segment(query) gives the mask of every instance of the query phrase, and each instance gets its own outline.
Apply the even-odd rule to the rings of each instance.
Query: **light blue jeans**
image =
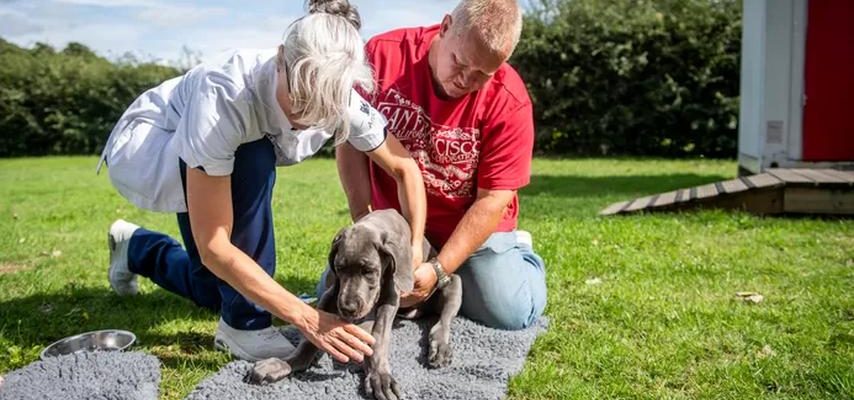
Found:
[[[465,261],[455,273],[461,277],[463,288],[463,300],[460,315],[497,329],[516,330],[525,328],[533,324],[545,309],[547,297],[544,260],[526,243],[519,243],[515,232],[498,232],[491,235],[486,242]],[[318,284],[317,292],[322,294],[322,287]],[[320,282],[325,282],[325,273]]]

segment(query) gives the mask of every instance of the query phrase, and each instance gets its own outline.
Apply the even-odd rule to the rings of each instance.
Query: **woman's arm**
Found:
[[[260,267],[256,262],[230,242],[233,223],[230,176],[210,176],[198,169],[187,168],[187,197],[189,217],[194,239],[198,247],[202,262],[213,273],[249,299],[281,319],[294,325],[302,331],[309,340],[341,362],[355,361],[360,363],[365,355],[371,355],[372,336],[355,325],[345,323],[334,315],[314,309],[283,288]]]
[[[423,241],[426,216],[426,195],[421,171],[406,149],[393,135],[388,135],[387,139],[377,148],[365,154],[396,181],[402,214],[410,224],[412,235],[413,268],[419,267],[423,260]],[[370,211],[370,184],[367,161],[364,156],[347,143],[338,146],[336,153],[339,173],[354,220]]]
[[[365,215],[372,211],[371,206],[371,189],[369,169],[369,159],[367,155],[353,147],[350,143],[344,142],[336,147],[335,151],[335,155],[339,178],[346,196],[352,220],[356,221]]]

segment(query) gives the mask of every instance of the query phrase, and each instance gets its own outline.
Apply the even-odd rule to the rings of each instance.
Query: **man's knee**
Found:
[[[463,316],[476,321],[489,327],[502,330],[517,330],[524,329],[531,326],[540,315],[533,312],[531,307],[499,308],[492,308],[474,307],[473,310],[464,309]]]
[[[544,311],[546,299],[545,279],[542,265],[533,262],[535,258],[527,257],[523,250],[512,249],[501,253],[487,252],[480,252],[468,260],[457,272],[463,280],[463,304],[461,310],[462,315],[494,328],[508,330],[517,330],[531,326]]]

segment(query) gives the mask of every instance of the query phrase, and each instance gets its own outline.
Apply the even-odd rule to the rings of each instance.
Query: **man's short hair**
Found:
[[[490,51],[498,54],[505,53],[510,54],[518,43],[522,27],[522,11],[516,0],[462,0],[452,12],[452,29],[456,34],[476,33]]]

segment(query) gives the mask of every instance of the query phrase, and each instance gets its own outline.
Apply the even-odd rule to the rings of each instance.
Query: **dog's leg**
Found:
[[[434,368],[445,367],[451,364],[452,354],[450,343],[450,328],[452,320],[457,314],[460,308],[462,300],[462,289],[461,278],[457,275],[451,275],[451,282],[441,290],[433,295],[437,298],[438,306],[440,310],[440,317],[436,324],[430,330],[429,342],[428,363],[430,367]]]
[[[376,309],[376,320],[373,327],[372,334],[376,340],[373,349],[373,355],[366,359],[366,375],[364,383],[367,394],[379,400],[397,400],[401,398],[400,391],[397,383],[391,374],[388,358],[391,331],[395,315],[399,307],[399,296],[392,284],[383,285],[383,290]]]
[[[317,347],[309,340],[303,339],[295,351],[285,360],[277,358],[270,358],[256,362],[245,378],[246,382],[257,384],[266,384],[276,382],[288,376],[293,372],[301,371],[307,369],[314,361],[318,351]],[[318,303],[317,309],[332,313],[337,313],[337,305],[336,301],[338,289],[338,285],[336,281],[322,296]]]

